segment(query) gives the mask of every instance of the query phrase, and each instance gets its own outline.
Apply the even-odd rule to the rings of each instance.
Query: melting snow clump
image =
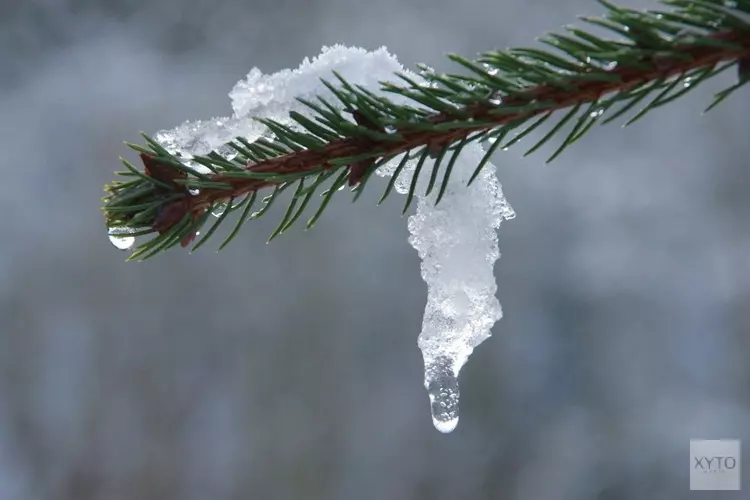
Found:
[[[417,186],[418,204],[416,214],[409,217],[409,241],[422,258],[421,273],[428,287],[427,303],[418,345],[422,352],[425,368],[424,384],[428,392],[434,426],[441,432],[450,432],[457,426],[459,397],[458,374],[474,348],[490,336],[492,326],[503,314],[495,294],[497,290],[493,269],[499,254],[496,230],[503,219],[511,219],[516,215],[504,197],[493,166],[489,163],[468,189],[466,183],[485,153],[479,144],[474,143],[464,148],[454,166],[451,179],[440,204],[435,206],[436,188],[430,196],[419,196],[425,192],[428,175],[422,175]],[[171,152],[183,156],[195,170],[208,171],[204,167],[188,161],[192,156],[205,154],[213,150],[230,159],[234,152],[224,144],[240,136],[251,142],[263,136],[271,135],[264,125],[254,121],[252,117],[273,119],[294,128],[299,126],[287,116],[292,110],[309,117],[314,113],[295,98],[313,100],[320,95],[335,105],[339,102],[319,78],[336,83],[333,70],[353,84],[362,86],[375,93],[381,93],[379,81],[394,80],[394,72],[404,72],[416,81],[423,81],[420,76],[405,70],[385,48],[371,51],[338,45],[324,48],[313,60],[305,59],[298,68],[267,75],[255,68],[230,91],[233,116],[185,123],[173,129],[158,132],[154,138]],[[398,192],[407,194],[417,161],[410,159],[394,185]],[[378,170],[377,175],[391,176],[402,157],[398,156]],[[402,96],[384,93],[393,102],[416,105]],[[422,170],[423,174],[433,166],[433,160],[427,160]]]
[[[435,193],[420,197],[416,214],[409,218],[410,244],[417,250],[422,261],[421,274],[428,287],[427,303],[418,344],[422,352],[425,366],[425,386],[429,395],[434,426],[441,432],[450,432],[457,426],[459,395],[458,374],[475,347],[491,336],[491,327],[502,317],[502,310],[496,295],[497,287],[493,271],[495,261],[500,257],[496,231],[503,219],[512,219],[516,214],[504,197],[493,166],[489,163],[470,186],[466,186],[468,180],[483,157],[484,151],[477,143],[463,149],[455,164],[447,190],[439,205],[435,206]],[[416,160],[410,162],[394,186],[400,193],[408,193]],[[399,163],[397,158],[386,165],[381,175],[390,175]],[[427,175],[418,181],[417,192],[424,192]]]

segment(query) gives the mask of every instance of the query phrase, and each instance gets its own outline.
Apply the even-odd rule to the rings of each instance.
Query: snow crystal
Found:
[[[435,427],[442,432],[452,432],[458,421],[458,374],[475,347],[489,337],[493,325],[503,314],[496,296],[497,288],[492,268],[499,255],[496,231],[503,219],[511,219],[515,214],[504,197],[493,166],[489,163],[469,188],[466,183],[485,153],[479,144],[471,144],[463,150],[454,167],[451,179],[440,204],[435,206],[436,188],[430,196],[419,196],[425,191],[428,175],[422,175],[417,186],[418,204],[416,214],[409,218],[410,241],[422,260],[421,271],[428,288],[427,303],[418,345],[422,352],[425,366],[425,386],[428,392]],[[229,92],[234,116],[203,121],[187,122],[174,129],[157,133],[155,139],[168,149],[187,158],[214,150],[226,156],[232,153],[224,144],[239,135],[251,142],[270,133],[251,117],[268,118],[296,127],[288,115],[291,110],[311,117],[312,112],[294,98],[300,97],[312,100],[317,96],[325,97],[334,105],[341,105],[320,78],[336,83],[332,71],[336,71],[351,83],[361,85],[376,93],[380,92],[380,81],[394,79],[393,72],[404,72],[416,81],[424,82],[420,76],[405,70],[384,47],[373,52],[339,45],[325,48],[314,60],[305,59],[298,68],[265,75],[255,68]],[[417,161],[410,159],[394,185],[402,195],[408,191]],[[379,176],[392,176],[402,155],[377,170]],[[388,93],[390,100],[406,104],[406,98]],[[428,159],[421,172],[428,172],[435,162]]]

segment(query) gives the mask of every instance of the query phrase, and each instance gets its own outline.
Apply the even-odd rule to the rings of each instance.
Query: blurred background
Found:
[[[543,153],[521,160],[522,146],[495,156],[499,177],[518,216],[500,229],[499,296],[505,315],[462,370],[461,422],[455,432],[443,436],[432,427],[417,341],[427,294],[397,197],[375,209],[384,181],[374,178],[368,195],[356,204],[341,196],[313,231],[293,230],[270,245],[264,243],[278,220],[273,215],[248,225],[226,251],[171,252],[146,263],[130,263],[108,241],[99,208],[103,185],[111,180],[120,155],[133,156],[121,142],[190,120],[230,114],[229,89],[255,65],[267,73],[292,66],[336,42],[373,49],[385,44],[408,67],[420,61],[446,71],[446,51],[469,56],[491,48],[534,44],[534,37],[575,21],[575,15],[601,13],[594,0],[353,0],[5,0],[0,3],[0,287],[0,500],[449,499],[576,500],[682,499],[688,491],[688,448],[690,438],[750,439],[750,190],[747,91],[742,91],[708,116],[700,116],[712,93],[733,80],[730,73],[625,130],[616,125],[597,129],[555,162],[545,166]],[[719,493],[689,492],[691,498],[719,498]],[[749,498],[741,492],[722,493],[721,498]],[[656,4],[633,0],[620,3],[642,7]]]

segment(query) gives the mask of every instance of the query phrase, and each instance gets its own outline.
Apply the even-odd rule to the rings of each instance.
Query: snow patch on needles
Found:
[[[494,323],[502,317],[502,309],[495,295],[497,290],[493,269],[495,262],[500,256],[496,231],[503,219],[512,219],[515,213],[504,197],[493,166],[488,164],[469,188],[465,185],[484,155],[482,147],[475,143],[464,148],[456,163],[448,186],[440,204],[435,206],[435,192],[430,196],[419,196],[417,213],[409,218],[410,241],[422,260],[421,271],[428,288],[427,304],[418,341],[425,365],[425,385],[429,395],[434,426],[442,432],[451,432],[457,424],[459,395],[458,375],[473,349],[489,337]],[[372,92],[380,93],[379,81],[392,80],[394,72],[403,72],[420,82],[420,76],[405,70],[384,47],[373,52],[338,45],[324,48],[322,53],[312,60],[305,59],[298,68],[265,75],[255,68],[229,93],[234,113],[231,117],[185,123],[174,129],[157,133],[155,139],[172,152],[187,156],[205,154],[213,150],[228,157],[233,151],[222,146],[239,135],[251,142],[269,133],[265,126],[255,121],[251,117],[272,119],[294,127],[298,126],[287,116],[291,110],[310,117],[314,113],[294,98],[300,97],[312,100],[319,95],[335,105],[339,102],[320,79],[335,83],[334,70],[351,83],[362,85]],[[408,193],[417,160],[410,160],[395,183],[396,190],[403,194]],[[402,155],[377,170],[378,176],[392,176]],[[388,93],[388,99],[406,104],[406,97]],[[425,193],[426,175],[418,182],[417,193]],[[423,172],[434,165],[434,160],[427,160]]]
[[[240,136],[251,142],[261,137],[268,129],[252,117],[271,119],[302,130],[288,115],[291,110],[309,117],[313,112],[295,99],[299,97],[315,102],[315,96],[322,96],[335,105],[338,101],[334,94],[321,82],[321,77],[332,83],[337,81],[331,71],[336,71],[353,84],[359,84],[374,90],[379,89],[378,81],[392,79],[393,73],[404,69],[384,47],[372,52],[363,49],[336,45],[331,47],[323,47],[321,54],[311,60],[306,57],[298,68],[293,70],[287,69],[268,75],[264,74],[257,68],[253,68],[243,80],[237,82],[229,94],[234,115],[206,120],[188,121],[173,129],[160,131],[153,137],[172,153],[179,153],[187,157],[206,154],[214,150],[226,157],[234,154],[234,150],[223,145]],[[205,174],[206,168],[196,164],[190,165]],[[407,102],[400,96],[394,96],[396,102]]]

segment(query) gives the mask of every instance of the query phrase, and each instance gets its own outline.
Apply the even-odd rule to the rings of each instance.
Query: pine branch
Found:
[[[747,82],[750,71],[750,0],[663,0],[670,10],[637,11],[599,1],[608,10],[604,18],[582,18],[584,22],[615,32],[619,39],[605,39],[571,26],[566,34],[551,34],[540,40],[557,52],[528,47],[486,52],[473,61],[452,54],[448,57],[468,71],[469,75],[439,74],[421,65],[423,83],[402,74],[395,75],[406,84],[382,83],[382,90],[408,98],[414,105],[402,105],[350,83],[334,72],[338,84],[324,82],[339,101],[334,103],[318,96],[318,102],[300,101],[312,110],[312,118],[291,112],[295,127],[260,119],[271,135],[251,143],[240,137],[228,144],[238,155],[230,160],[215,152],[191,159],[211,171],[203,174],[144,134],[148,146],[129,145],[139,152],[145,168],[142,173],[123,159],[127,171],[117,172],[128,179],[107,185],[104,211],[111,234],[130,238],[155,232],[159,235],[140,245],[129,259],[145,259],[177,245],[188,246],[213,210],[226,207],[213,226],[192,249],[202,246],[234,210],[243,212],[221,249],[232,240],[246,220],[261,217],[282,192],[297,184],[287,209],[272,238],[287,230],[297,221],[323,183],[336,176],[307,227],[314,225],[338,189],[348,183],[359,197],[374,170],[403,154],[402,161],[380,202],[390,194],[395,179],[409,158],[419,158],[420,168],[428,156],[436,159],[430,173],[415,171],[407,208],[418,176],[429,175],[428,193],[436,187],[441,160],[450,158],[435,198],[439,202],[449,180],[451,166],[463,147],[477,140],[493,142],[468,183],[472,183],[498,147],[511,147],[563,110],[570,108],[526,154],[533,153],[572,126],[548,161],[552,161],[596,125],[609,123],[650,99],[625,125],[631,124],[652,111],[683,96],[727,68],[737,67],[739,81],[716,95],[707,112]],[[259,212],[249,213],[259,190],[273,188]]]

